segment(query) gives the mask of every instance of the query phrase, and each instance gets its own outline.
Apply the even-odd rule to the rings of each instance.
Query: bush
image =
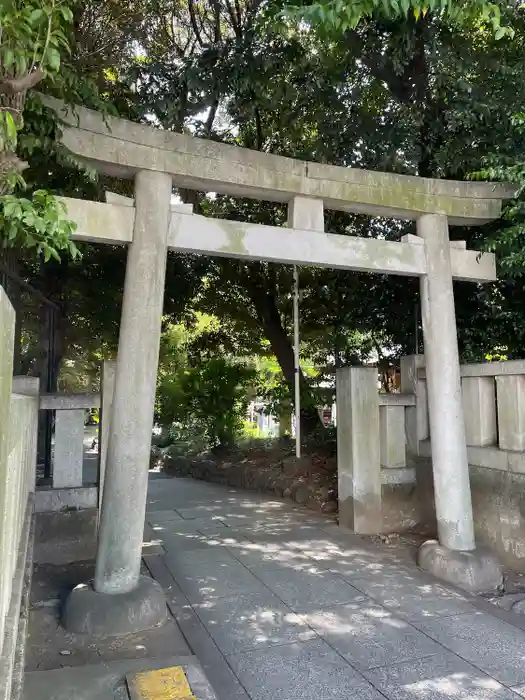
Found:
[[[209,448],[224,447],[231,447],[242,433],[248,402],[248,389],[254,378],[255,371],[243,363],[219,357],[204,360],[193,366],[182,368],[172,374],[164,375],[160,381],[157,396],[159,422],[163,425],[172,425],[171,432],[183,441],[194,441],[195,437]]]
[[[241,438],[242,438],[243,442],[248,441],[261,439],[262,435],[262,431],[257,424],[249,420],[244,420]]]
[[[322,448],[331,454],[335,455],[337,452],[337,429],[333,424],[326,427],[320,424],[308,437],[306,442],[309,447],[313,449],[318,448]]]

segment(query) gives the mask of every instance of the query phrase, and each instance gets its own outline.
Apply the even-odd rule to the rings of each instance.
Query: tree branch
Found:
[[[262,0],[252,0],[247,6],[245,12],[245,30],[246,32],[251,29],[259,8],[262,3]]]
[[[217,112],[219,104],[219,90],[217,89],[215,93],[205,125],[205,134],[207,138],[210,138],[213,126]]]
[[[388,53],[366,46],[364,37],[355,30],[347,30],[344,37],[352,47],[364,66],[369,70],[373,77],[385,84],[396,99],[403,103],[412,101],[414,94],[414,80],[420,69],[419,63],[420,57],[417,52],[403,68],[403,72],[398,74],[389,60]]]
[[[257,150],[262,151],[264,144],[264,139],[262,126],[262,122],[260,112],[258,106],[255,109],[256,135],[257,133],[256,139],[257,147],[256,145]]]
[[[239,27],[240,30],[242,26],[242,14],[240,5],[239,0],[234,0],[235,9],[235,13],[237,18],[237,24]]]
[[[45,73],[39,68],[38,69],[20,78],[16,78],[0,80],[0,94],[13,95],[24,92],[34,87],[45,77]]]
[[[197,22],[195,13],[194,0],[188,0],[188,8],[190,17],[190,21],[197,40],[200,46],[204,45]]]
[[[221,9],[218,0],[211,0],[211,2],[214,14],[214,43],[217,44],[221,41]]]
[[[238,39],[242,39],[242,29],[238,23],[236,13],[230,1],[231,0],[226,0],[226,5],[229,16],[231,21],[231,25],[235,35]]]

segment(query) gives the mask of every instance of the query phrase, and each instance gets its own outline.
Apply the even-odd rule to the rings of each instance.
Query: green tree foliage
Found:
[[[491,234],[485,240],[485,247],[496,252],[499,257],[502,270],[511,277],[522,277],[525,270],[525,123],[525,112],[514,115],[512,119],[513,130],[509,132],[508,137],[512,142],[512,147],[508,153],[495,152],[487,156],[484,168],[471,175],[476,179],[488,179],[496,181],[504,181],[515,184],[516,190],[516,199],[504,210],[503,227],[500,222],[492,227]]]
[[[498,325],[501,330],[498,351],[506,357],[523,357],[525,345],[525,326],[522,313],[523,303],[523,290],[525,286],[525,114],[518,113],[512,117],[512,129],[508,129],[505,149],[497,145],[484,159],[484,167],[470,176],[475,179],[500,180],[515,184],[516,198],[505,207],[502,219],[493,223],[484,233],[481,244],[484,249],[495,253],[498,264],[499,282],[492,287],[491,308],[494,317],[491,326]],[[478,331],[478,323],[472,323],[471,333],[483,335],[483,331]]]
[[[199,444],[204,448],[231,447],[241,434],[249,398],[249,390],[255,381],[256,370],[241,360],[225,355],[201,354],[199,341],[201,333],[198,327],[191,333],[180,327],[169,327],[163,337],[157,397],[158,417],[161,424],[170,427],[174,438],[187,444]]]
[[[144,58],[130,70],[129,79],[136,83],[139,109],[166,129],[186,132],[273,153],[352,167],[363,167],[423,176],[463,179],[482,166],[485,155],[495,146],[509,153],[513,147],[506,136],[512,128],[512,115],[523,105],[524,89],[520,53],[524,37],[523,14],[518,6],[478,3],[436,3],[400,5],[346,3],[347,7],[359,8],[360,21],[348,30],[340,27],[329,35],[314,32],[304,23],[298,26],[267,20],[284,9],[280,2],[263,8],[258,2],[176,3],[167,1],[150,3],[145,15]],[[420,336],[417,281],[319,270],[301,270],[303,354],[312,354],[329,379],[338,363],[371,359],[381,352],[387,357],[416,350],[416,338]],[[283,266],[218,260],[210,261],[204,288],[194,301],[196,308],[224,319],[229,331],[219,341],[240,351],[275,354],[290,392],[294,374],[291,342],[291,270]],[[504,310],[495,313],[496,290],[483,291],[467,284],[457,286],[457,307],[463,356],[480,359],[508,333]],[[203,193],[181,191],[181,196],[207,215],[278,225],[285,224],[286,213],[281,206],[219,196],[209,200]],[[327,212],[326,229],[338,233],[396,239],[412,229],[408,223]],[[486,232],[480,229],[451,231],[453,237],[468,237],[470,245],[481,247]],[[500,26],[506,29],[505,41],[501,40]]]
[[[65,208],[44,189],[36,190],[31,198],[19,197],[14,192],[27,187],[22,174],[28,164],[18,156],[18,132],[24,127],[24,111],[27,92],[46,78],[53,80],[60,72],[62,56],[71,50],[66,35],[73,21],[73,12],[67,4],[58,0],[51,0],[44,2],[9,0],[0,4],[0,236],[4,247],[22,247],[33,249],[47,261],[52,257],[60,258],[59,251],[65,251],[74,258],[78,253],[77,247],[70,241],[70,235],[76,226],[65,217]]]
[[[509,176],[503,168],[514,168],[518,181],[524,150],[519,116],[525,103],[525,78],[522,67],[525,26],[521,3],[447,2],[290,2],[253,0],[201,2],[194,0],[141,0],[137,2],[91,2],[74,6],[73,22],[67,37],[73,53],[64,55],[61,73],[39,86],[47,92],[166,129],[287,156],[343,166],[431,177],[462,179],[483,170],[483,177]],[[283,379],[274,381],[283,395],[293,395],[294,368],[291,341],[291,270],[285,266],[169,255],[166,313],[171,322],[190,321],[197,310],[220,318],[221,326],[200,339],[199,358],[276,358]],[[387,365],[395,356],[421,348],[417,280],[313,269],[301,269],[302,365],[314,362],[319,378],[331,382],[338,365],[378,359]],[[492,287],[456,284],[456,303],[461,351],[465,359],[478,359],[502,346],[515,355],[525,353],[523,284],[518,275],[523,265],[519,202],[509,209],[503,224],[450,231],[453,238],[466,238],[470,247],[484,248],[496,240],[502,263],[502,280]],[[87,245],[83,262],[50,260],[47,272],[33,262],[23,265],[24,276],[63,308],[62,345],[80,359],[84,349],[115,351],[124,265],[122,250]],[[57,146],[60,123],[29,93],[26,104],[24,130],[18,133],[19,155],[31,165],[24,175],[31,191],[45,189],[55,194],[102,199],[105,187],[131,196],[132,184],[91,178]],[[284,206],[181,189],[179,196],[204,215],[283,226],[287,218]],[[394,239],[413,230],[413,223],[326,211],[326,229],[341,234]],[[306,376],[302,378],[304,405],[310,408],[310,427],[317,423],[312,381]]]
[[[496,39],[514,35],[512,28],[502,25],[500,4],[480,0],[324,0],[312,3],[307,1],[301,4],[291,1],[288,16],[298,18],[309,23],[323,33],[331,35],[355,29],[361,21],[378,18],[389,21],[395,21],[401,19],[418,21],[432,15],[453,27],[473,27],[480,30],[488,30],[494,33]]]
[[[33,194],[31,200],[11,194],[2,196],[0,211],[0,228],[6,245],[13,246],[19,245],[43,255],[44,261],[48,262],[52,257],[60,261],[59,251],[67,250],[74,259],[78,254],[78,249],[70,238],[74,225],[65,218],[67,213],[65,205],[45,190],[36,190]]]

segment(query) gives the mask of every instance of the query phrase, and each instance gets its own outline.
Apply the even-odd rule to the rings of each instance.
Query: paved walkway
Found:
[[[365,542],[360,538],[344,533],[328,521],[264,496],[192,480],[158,479],[150,482],[146,535],[145,560],[153,576],[164,586],[172,612],[221,700],[448,700],[510,700],[525,696],[525,630],[525,619],[454,591],[418,570],[408,557]]]

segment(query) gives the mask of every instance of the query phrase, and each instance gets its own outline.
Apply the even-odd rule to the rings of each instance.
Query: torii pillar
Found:
[[[424,240],[427,274],[421,277],[420,286],[425,355],[435,501],[439,541],[430,541],[423,544],[418,552],[418,565],[434,574],[473,592],[483,592],[494,589],[502,582],[502,573],[496,556],[488,550],[476,548],[463,408],[451,262],[451,252],[447,216],[440,214],[428,214],[418,218],[417,233]]]
[[[62,623],[69,631],[94,635],[119,635],[147,629],[162,621],[166,615],[166,605],[162,588],[153,579],[139,575],[147,494],[148,471],[162,319],[168,235],[171,213],[172,178],[169,174],[152,171],[139,171],[135,177],[135,212],[132,241],[128,250],[114,395],[111,409],[103,496],[94,582],[74,589],[64,607]]]

